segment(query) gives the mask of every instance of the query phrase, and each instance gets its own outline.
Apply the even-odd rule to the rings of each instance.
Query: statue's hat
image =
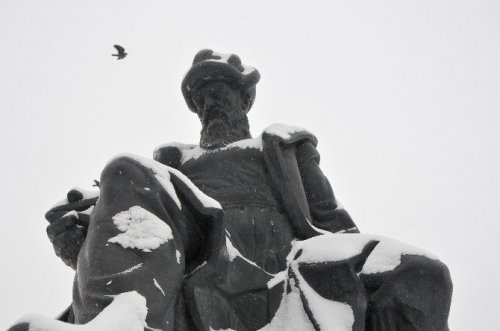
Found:
[[[260,78],[259,72],[254,67],[243,65],[239,57],[235,54],[224,54],[215,52],[209,49],[205,49],[200,51],[195,55],[192,66],[186,74],[181,85],[182,92],[188,106],[191,111],[196,112],[196,108],[191,98],[191,94],[194,90],[205,82],[214,81],[222,81],[243,92],[249,93],[250,101],[246,110],[248,112],[252,105],[255,98],[256,86]]]

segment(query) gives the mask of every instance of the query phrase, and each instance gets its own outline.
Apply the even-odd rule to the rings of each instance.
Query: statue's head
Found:
[[[259,72],[254,68],[242,65],[238,56],[233,54],[221,54],[208,50],[201,50],[195,57],[192,66],[186,75],[182,83],[182,91],[189,109],[197,114],[202,124],[200,144],[202,147],[209,148],[219,147],[238,140],[250,137],[247,114],[254,102],[256,89],[255,87],[260,78]]]

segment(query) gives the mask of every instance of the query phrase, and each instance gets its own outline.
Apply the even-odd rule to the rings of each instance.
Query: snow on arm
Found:
[[[157,248],[162,244],[173,238],[171,228],[154,214],[139,206],[133,206],[127,210],[119,213],[112,217],[114,223],[117,227],[122,232],[114,237],[108,239],[108,242],[120,244],[124,248],[133,248],[148,252]]]
[[[99,197],[100,193],[100,190],[89,190],[81,188],[75,187],[74,187],[69,190],[76,190],[82,193],[83,197],[82,200],[90,199]],[[64,198],[52,206],[51,208],[53,208],[68,204],[69,202],[67,198]]]

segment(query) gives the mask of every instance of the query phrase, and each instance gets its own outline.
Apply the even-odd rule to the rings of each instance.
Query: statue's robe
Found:
[[[259,137],[238,142],[221,149],[206,151],[197,146],[175,144],[165,145],[155,151],[155,160],[178,169],[206,194],[220,202],[224,211],[224,228],[227,234],[227,243],[244,259],[230,264],[228,274],[224,274],[225,281],[214,287],[212,281],[205,281],[211,277],[203,267],[187,280],[187,293],[192,310],[199,314],[194,319],[199,322],[198,328],[210,326],[216,329],[238,328],[260,329],[273,317],[281,298],[281,293],[274,294],[271,298],[266,284],[273,275],[286,269],[288,255],[291,249],[293,240],[309,238],[329,231],[345,233],[358,231],[348,214],[338,203],[328,181],[319,168],[319,155],[315,148],[316,138],[309,133],[295,128],[283,127],[275,134],[272,128]]]
[[[128,155],[116,158],[107,165],[101,176],[101,194],[91,214],[88,235],[79,257],[70,312],[62,318],[80,325],[89,322],[120,293],[135,290],[147,299],[147,327],[165,330],[281,330],[446,330],[451,294],[451,283],[446,266],[425,252],[380,237],[361,235],[349,216],[336,199],[328,181],[319,169],[319,157],[314,136],[297,128],[272,126],[256,139],[239,142],[216,151],[206,152],[195,146],[173,145],[164,146],[155,151],[154,161]]]

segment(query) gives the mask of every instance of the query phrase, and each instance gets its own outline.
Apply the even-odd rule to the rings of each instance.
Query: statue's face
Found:
[[[196,107],[198,116],[201,122],[202,126],[200,145],[206,148],[213,148],[223,146],[235,141],[250,137],[248,122],[245,109],[246,102],[249,98],[238,90],[223,82],[209,82],[197,88],[192,94],[192,100]]]
[[[223,82],[210,82],[198,88],[194,91],[192,99],[196,107],[198,116],[204,126],[219,126],[232,115],[231,113],[242,110],[242,99],[240,91],[231,87],[227,84]]]

